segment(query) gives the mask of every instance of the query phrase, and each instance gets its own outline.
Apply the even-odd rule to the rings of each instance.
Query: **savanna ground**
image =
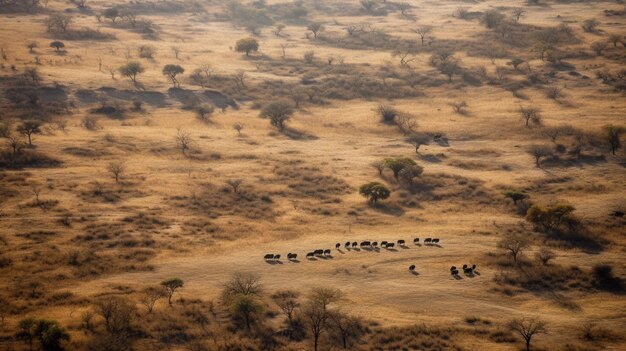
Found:
[[[533,350],[623,350],[626,319],[623,279],[626,151],[620,142],[626,120],[626,6],[620,1],[255,1],[70,1],[0,1],[1,97],[0,221],[1,349],[198,350],[314,349],[314,316],[320,317],[319,349],[424,350],[516,350],[525,346],[511,321],[544,323],[532,341]],[[345,241],[406,239],[407,248],[345,250]],[[272,294],[292,290],[296,321],[285,320]],[[390,169],[373,167],[390,158],[408,158],[418,165],[396,178]],[[360,193],[361,185],[379,181],[391,194],[371,204]],[[260,281],[261,289],[227,294],[233,276]],[[169,305],[159,284],[172,277],[182,280]],[[317,248],[332,249],[332,258],[306,259],[305,254]],[[142,67],[134,83],[120,68],[136,62]],[[476,272],[451,276],[450,266],[477,265]],[[242,37],[259,43],[248,55],[236,47]],[[440,245],[413,245],[413,238],[439,237]],[[319,287],[334,297],[319,312]],[[174,65],[175,82],[163,74],[164,65]],[[262,259],[266,253],[281,253],[280,263]],[[515,260],[509,253],[512,244],[522,248]],[[285,127],[265,115],[287,118]],[[154,312],[143,305],[155,295]],[[285,259],[290,252],[298,253],[297,263]]]

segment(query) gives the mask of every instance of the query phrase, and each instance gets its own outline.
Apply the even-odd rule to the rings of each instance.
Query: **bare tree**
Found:
[[[235,194],[238,193],[238,190],[241,185],[243,182],[243,180],[241,179],[230,179],[226,181],[226,184],[230,186]]]
[[[283,290],[275,293],[271,296],[274,301],[283,312],[287,318],[288,324],[291,325],[293,324],[293,316],[295,309],[300,306],[298,299],[299,293],[294,291],[288,290]]]
[[[302,314],[306,324],[313,338],[314,344],[314,351],[318,350],[319,339],[322,333],[326,329],[329,316],[328,305],[339,300],[341,296],[341,292],[339,290],[328,288],[314,288],[309,295],[309,299],[302,309]]]
[[[31,192],[32,190],[34,197],[35,195],[36,204],[39,205],[40,203],[40,194],[42,190],[42,186],[36,184],[31,186]]]
[[[371,163],[371,166],[377,170],[379,174],[379,176],[382,176],[382,174],[386,166],[383,161],[375,161]]]
[[[498,247],[509,252],[511,256],[516,264],[518,263],[518,259],[522,252],[531,246],[531,242],[529,238],[520,234],[509,234],[502,239],[498,244]]]
[[[157,301],[167,296],[166,292],[162,286],[157,286],[155,287],[149,287],[144,290],[140,300],[143,305],[147,308],[148,313],[152,313],[152,312]]]
[[[536,167],[540,168],[540,163],[542,158],[552,155],[553,151],[550,147],[546,145],[542,145],[532,144],[528,149],[528,154],[529,154],[535,158]]]
[[[557,126],[551,126],[544,128],[541,132],[541,134],[549,138],[552,142],[556,144],[559,137],[573,133],[574,129],[572,126],[566,125],[559,125]]]
[[[114,176],[116,183],[118,183],[126,168],[124,163],[120,161],[113,161],[115,162],[110,162],[107,167],[107,170]]]
[[[421,41],[421,45],[424,46],[425,42],[425,40],[432,32],[433,28],[430,26],[421,26],[421,27],[414,29],[412,29],[412,31],[420,36]]]
[[[527,107],[520,107],[520,112],[521,116],[525,121],[525,125],[528,127],[531,121],[535,124],[540,124],[541,122],[540,110],[536,107],[529,106]]]
[[[262,287],[260,281],[260,277],[254,274],[250,273],[235,273],[231,279],[226,283],[224,285],[222,296],[224,300],[228,301],[235,296],[240,295],[252,295],[259,296],[262,291]]]
[[[519,22],[520,19],[526,12],[527,11],[522,8],[519,7],[513,8],[512,13],[513,11],[513,17],[514,17],[516,22]]]
[[[354,339],[358,339],[360,335],[363,328],[359,319],[348,315],[340,311],[333,311],[329,315],[329,325],[333,331],[337,334],[341,341],[341,346],[345,349],[351,347]]]
[[[238,132],[238,136],[240,136],[242,135],[241,132],[244,128],[244,125],[240,123],[236,123],[233,125],[233,129],[234,129]]]
[[[509,322],[509,328],[513,331],[517,332],[524,340],[526,344],[526,351],[531,351],[531,341],[534,336],[539,334],[543,334],[547,333],[546,323],[542,321],[535,317],[536,318],[529,318],[515,319]]]
[[[468,105],[465,101],[456,101],[458,102],[453,102],[450,104],[453,108],[456,113],[458,114],[462,114],[462,115],[467,113],[465,109]]]
[[[546,248],[541,248],[535,255],[536,258],[544,265],[548,265],[550,261],[556,258],[556,254],[552,251]]]
[[[175,137],[176,142],[178,147],[181,149],[182,153],[186,156],[186,151],[190,148],[192,143],[193,143],[193,139],[190,133],[186,131],[179,128]]]
[[[174,54],[176,59],[179,59],[179,55],[181,50],[180,47],[176,46],[172,46],[171,49]]]

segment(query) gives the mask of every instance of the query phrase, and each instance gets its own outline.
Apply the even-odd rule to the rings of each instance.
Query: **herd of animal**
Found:
[[[465,264],[462,266],[463,272],[464,274],[472,276],[476,270],[477,266],[474,264],[471,266],[467,265],[469,264]],[[452,276],[459,276],[459,271],[456,266],[451,266],[450,271]]]

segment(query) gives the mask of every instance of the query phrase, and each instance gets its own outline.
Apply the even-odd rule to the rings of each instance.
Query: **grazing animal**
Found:
[[[280,260],[281,255],[279,254],[275,254],[274,256],[274,260]]]
[[[274,258],[274,255],[272,254],[266,254],[264,257],[265,260],[270,260]]]
[[[287,257],[289,260],[293,260],[297,259],[297,254],[295,253],[289,253],[287,256]]]
[[[317,255],[322,255],[324,254],[324,250],[322,249],[317,249],[315,250],[314,251],[314,255],[319,256]]]
[[[388,242],[386,241],[381,241],[381,247],[386,247]]]
[[[455,269],[456,270],[451,270],[451,275],[455,276],[458,275],[459,271]]]
[[[410,267],[409,265],[409,270],[412,271],[414,271],[416,267],[414,266],[416,265],[411,265]]]
[[[424,241],[425,244],[430,244],[432,240],[431,238],[426,238]]]
[[[398,239],[397,244],[400,246],[404,246],[405,244],[405,240],[401,240],[403,239],[399,240]]]
[[[323,253],[326,257],[327,256],[331,254],[331,249],[327,249],[323,251]]]
[[[430,241],[434,244],[438,244],[439,243],[439,239],[437,238],[435,238]]]
[[[362,247],[371,246],[371,245],[370,241],[364,241],[360,243],[361,248]]]
[[[386,248],[394,248],[395,246],[395,244],[393,243],[387,243]]]
[[[340,245],[342,244],[338,243],[335,245],[336,249],[338,249],[342,246]]]
[[[413,240],[414,244],[418,244],[420,239],[418,238],[416,238]]]
[[[373,243],[372,241],[372,246],[375,247],[379,246],[378,245],[378,242],[374,241]]]
[[[354,248],[357,247],[358,243],[356,241],[352,243],[352,247]]]
[[[312,258],[316,255],[315,254],[314,252],[310,252],[306,254],[306,257],[308,258]]]
[[[477,266],[474,264],[473,264],[471,268],[473,269],[471,270],[475,270]]]
[[[456,266],[451,266],[450,271],[453,271],[457,269]]]
[[[350,249],[350,245],[351,243],[350,242],[346,242],[345,244],[345,248],[348,249]]]
[[[463,265],[463,269],[466,269],[468,266],[469,265],[465,264]]]

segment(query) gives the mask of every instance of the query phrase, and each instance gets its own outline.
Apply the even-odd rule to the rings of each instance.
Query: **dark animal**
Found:
[[[297,258],[297,254],[295,253],[289,253],[287,256],[288,259],[291,260],[295,260]]]
[[[370,241],[364,241],[360,243],[360,246],[363,247],[371,246],[371,245]]]
[[[338,249],[342,246],[340,245],[342,244],[338,243],[335,245],[336,249]]]
[[[465,270],[468,266],[467,264],[464,264],[462,268]]]
[[[450,271],[453,271],[457,269],[456,266],[451,266]]]
[[[331,249],[327,249],[323,251],[323,253],[326,257],[327,256],[331,254]]]
[[[473,265],[472,266],[472,270],[475,270],[477,266],[475,264]]]
[[[323,255],[324,251],[325,250],[319,249],[315,250],[314,249],[314,254],[315,256],[322,255]]]
[[[413,240],[414,244],[418,244],[420,239],[418,238],[416,238]]]
[[[458,275],[459,271],[455,269],[456,270],[451,270],[451,275],[455,276]]]
[[[613,214],[613,216],[618,217],[624,217],[624,214],[626,214],[622,211],[614,211]]]
[[[404,246],[405,244],[405,240],[398,240],[397,243],[399,246]]]
[[[386,247],[386,246],[388,242],[386,241],[381,241],[381,247]]]
[[[270,260],[274,258],[274,255],[272,254],[266,254],[264,257],[265,260]]]
[[[387,243],[386,248],[394,248],[395,246],[395,244],[393,243]]]
[[[357,247],[358,243],[356,241],[352,243],[352,247],[354,248]]]
[[[432,239],[431,243],[436,244],[440,243],[439,242],[439,239],[437,238],[433,238],[435,239]]]
[[[375,247],[379,246],[378,245],[378,242],[374,241],[373,243],[372,241],[372,246]]]
[[[424,241],[425,244],[430,244],[432,240],[431,238],[426,238]]]
[[[410,267],[409,265],[409,270],[412,271],[414,271],[416,267],[414,266],[416,265],[411,265]]]
[[[306,254],[306,257],[308,258],[312,258],[316,255],[315,254],[314,252],[310,252]]]
[[[281,256],[280,254],[276,254],[275,256],[274,254],[274,260],[279,260]]]

